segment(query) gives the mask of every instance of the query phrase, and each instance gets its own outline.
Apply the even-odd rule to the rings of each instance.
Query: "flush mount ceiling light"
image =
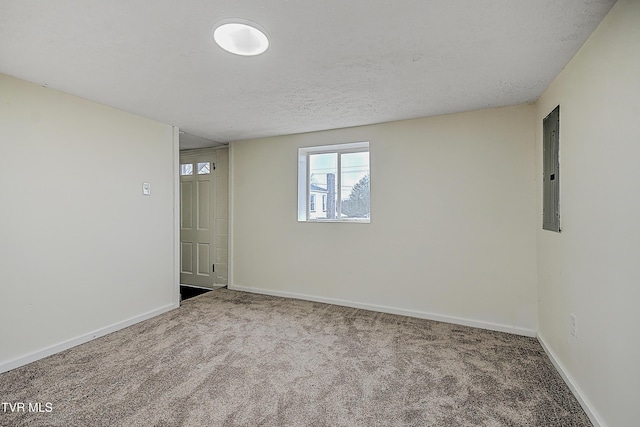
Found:
[[[240,19],[227,19],[217,23],[213,33],[213,37],[216,43],[223,49],[234,54],[245,56],[251,56],[258,55],[266,51],[269,45],[269,41],[266,35],[266,31],[257,24],[248,20]]]

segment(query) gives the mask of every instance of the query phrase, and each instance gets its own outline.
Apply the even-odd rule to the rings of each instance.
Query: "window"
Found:
[[[193,175],[193,164],[181,164],[180,167],[180,175],[182,176],[186,176]]]
[[[365,142],[301,148],[298,153],[299,164],[298,169],[298,221],[362,222],[370,222],[370,182],[369,143]],[[317,212],[316,207],[317,196],[322,198],[322,212]]]
[[[210,166],[210,162],[199,162],[197,165],[197,172],[199,175],[206,174],[210,174],[211,169]]]

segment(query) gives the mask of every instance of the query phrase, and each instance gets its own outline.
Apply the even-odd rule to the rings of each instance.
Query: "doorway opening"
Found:
[[[180,285],[181,301],[210,290],[227,286],[228,278],[228,219],[229,205],[228,201],[229,163],[228,146],[217,148],[189,150],[180,151]]]

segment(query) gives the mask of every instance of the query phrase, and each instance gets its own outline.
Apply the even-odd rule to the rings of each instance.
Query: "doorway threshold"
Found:
[[[189,285],[180,284],[180,302],[203,294],[219,288],[225,287],[224,285],[220,286],[215,286],[211,288],[202,287]]]

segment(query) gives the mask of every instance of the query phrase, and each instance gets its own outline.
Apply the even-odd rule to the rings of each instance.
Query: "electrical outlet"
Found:
[[[575,338],[577,338],[577,320],[576,316],[572,313],[571,315],[570,313],[570,335],[574,337]]]

